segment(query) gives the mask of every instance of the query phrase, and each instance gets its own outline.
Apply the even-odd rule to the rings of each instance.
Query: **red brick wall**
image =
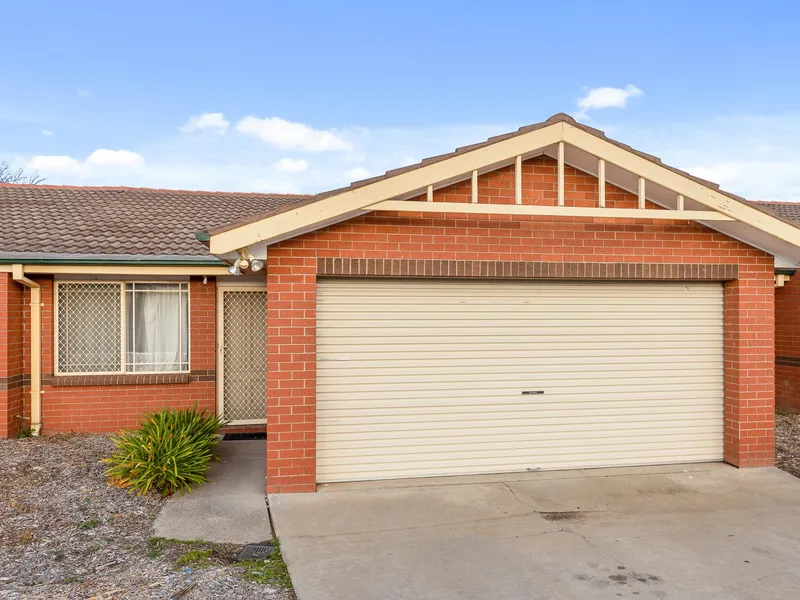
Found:
[[[216,368],[216,287],[212,277],[203,285],[201,277],[190,281],[190,366],[192,373],[190,383],[168,384],[60,386],[48,384],[55,369],[54,342],[53,279],[37,279],[42,286],[42,370],[43,374],[42,419],[42,433],[75,432],[108,432],[137,425],[143,413],[167,406],[174,407],[198,406],[216,413],[216,384],[214,380]],[[19,309],[18,328],[25,327],[24,336],[20,335],[19,352],[15,353],[16,367],[30,374],[30,336],[26,325],[29,320],[29,309],[27,305]],[[20,389],[20,398],[24,398],[25,418],[30,419],[29,386]],[[2,313],[4,288],[0,286],[0,313]],[[0,332],[13,325],[4,326],[0,318]],[[29,292],[25,292],[26,303],[29,299]]]
[[[0,437],[12,437],[18,434],[22,426],[22,412],[23,398],[26,391],[24,384],[24,325],[23,314],[24,288],[12,280],[11,274],[0,273]]]
[[[197,403],[201,409],[216,410],[216,389],[214,381],[193,381],[189,383],[172,384],[59,387],[52,385],[43,385],[42,416],[43,432],[49,433],[73,431],[88,432],[107,432],[136,426],[143,413],[165,407],[189,407]],[[216,287],[213,279],[209,278],[207,285],[202,283],[202,278],[193,278],[190,283],[190,367],[193,372],[214,372],[216,360],[216,324],[215,317]],[[53,281],[43,281],[43,348],[42,369],[45,375],[55,371],[53,303]]]
[[[268,396],[267,489],[269,493],[315,491],[316,266],[318,257],[514,261],[676,263],[739,263],[739,280],[726,285],[726,423],[725,452],[727,461],[740,466],[768,465],[773,463],[774,448],[770,444],[773,426],[773,257],[697,224],[676,221],[592,219],[483,216],[376,212],[271,246],[268,253],[267,281],[268,297]],[[556,166],[553,160],[541,158],[523,163],[523,204],[555,204],[556,195]],[[512,167],[482,176],[479,181],[480,202],[512,203],[514,196],[514,176]],[[567,167],[565,185],[566,205],[596,205],[597,180]],[[468,181],[436,192],[435,201],[468,201],[471,187]],[[622,190],[607,185],[606,195],[608,207],[635,207],[636,198]]]
[[[775,321],[776,325],[775,338],[776,370],[776,406],[781,409],[792,411],[800,411],[800,281],[797,274],[791,278],[784,286],[775,289]]]

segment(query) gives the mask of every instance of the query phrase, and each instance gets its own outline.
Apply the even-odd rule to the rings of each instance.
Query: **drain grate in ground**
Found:
[[[224,434],[223,440],[226,441],[255,440],[266,440],[266,433],[262,432],[256,433],[228,433]]]
[[[238,560],[246,560],[250,559],[259,560],[264,560],[268,558],[275,547],[269,542],[263,542],[258,544],[246,544],[238,556]]]

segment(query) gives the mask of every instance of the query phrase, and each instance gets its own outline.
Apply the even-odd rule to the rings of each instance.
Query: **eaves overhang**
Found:
[[[84,254],[39,253],[19,252],[0,252],[0,264],[4,264],[71,265],[114,266],[118,265],[135,266],[223,266],[227,263],[215,256],[148,255],[118,255]]]

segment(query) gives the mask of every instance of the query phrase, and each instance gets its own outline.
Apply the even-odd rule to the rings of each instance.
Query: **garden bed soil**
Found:
[[[103,474],[107,466],[99,461],[111,453],[112,445],[108,435],[59,435],[48,437],[0,441],[0,598],[75,598],[101,600],[182,598],[187,600],[213,598],[223,600],[245,598],[295,599],[292,591],[245,580],[252,573],[235,561],[241,547],[231,545],[184,543],[153,539],[153,522],[164,501],[156,495],[141,496],[108,485]]]
[[[800,477],[800,414],[789,414],[780,412],[776,414],[776,465],[783,470],[788,472],[797,477]]]

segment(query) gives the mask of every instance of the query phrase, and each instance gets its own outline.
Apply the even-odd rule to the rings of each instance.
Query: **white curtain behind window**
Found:
[[[179,292],[151,291],[140,291],[136,289],[129,297],[127,332],[129,350],[128,355],[129,371],[179,371],[188,369],[188,308],[186,295]]]

